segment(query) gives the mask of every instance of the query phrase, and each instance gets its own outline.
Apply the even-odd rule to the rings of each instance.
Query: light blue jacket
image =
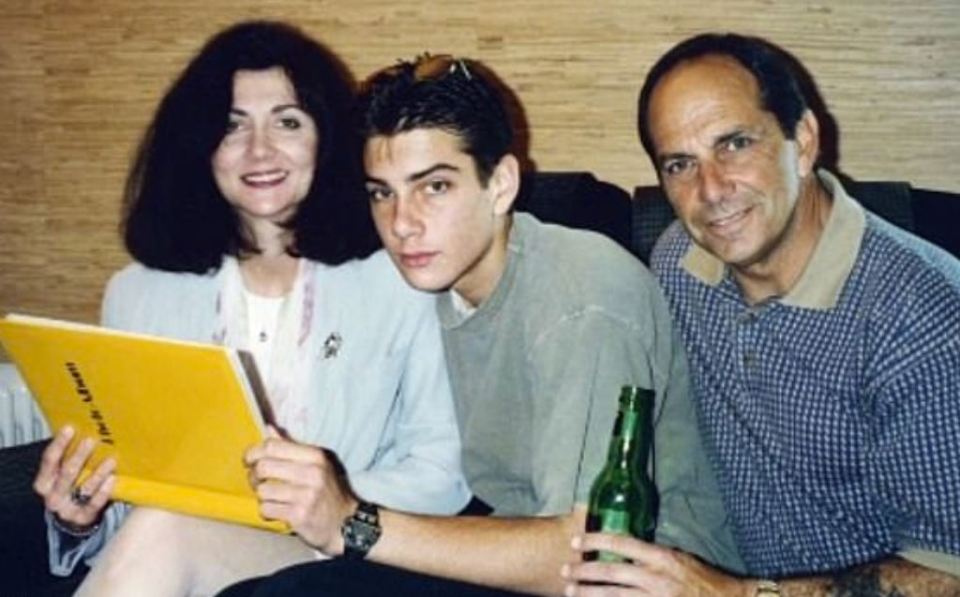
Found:
[[[412,290],[403,281],[383,250],[368,258],[336,266],[316,265],[313,321],[312,349],[318,357],[308,386],[312,401],[307,433],[298,440],[334,450],[348,472],[351,485],[359,496],[395,509],[436,514],[452,514],[464,506],[470,496],[460,469],[460,443],[432,296]],[[133,263],[115,274],[106,288],[101,321],[107,327],[210,343],[217,319],[215,309],[221,278],[218,272],[207,275],[161,272]],[[117,503],[107,510],[99,532],[83,541],[67,536],[48,525],[52,573],[67,576],[81,559],[91,560],[121,524],[129,506]],[[341,337],[340,348],[335,357],[324,357],[323,341],[335,332]]]

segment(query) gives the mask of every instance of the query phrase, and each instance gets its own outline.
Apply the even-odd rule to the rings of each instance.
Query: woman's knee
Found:
[[[166,511],[149,508],[135,508],[127,518],[117,533],[109,542],[101,557],[102,562],[97,562],[97,568],[107,564],[121,568],[145,564],[155,566],[164,561],[179,560],[191,531],[193,519]]]

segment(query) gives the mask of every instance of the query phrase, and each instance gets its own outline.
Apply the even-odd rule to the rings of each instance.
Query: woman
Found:
[[[163,99],[141,145],[126,188],[125,242],[136,262],[112,277],[103,302],[103,325],[189,340],[216,342],[252,351],[266,387],[275,419],[290,439],[328,449],[338,456],[356,493],[371,501],[420,512],[451,513],[463,507],[468,497],[459,469],[459,442],[431,297],[409,290],[375,242],[347,116],[352,91],[333,55],[295,29],[279,23],[255,22],[233,26],[212,38],[186,68]],[[141,508],[126,517],[128,506],[108,503],[114,463],[106,460],[85,482],[77,483],[77,472],[93,447],[86,439],[72,457],[63,458],[73,431],[65,428],[48,447],[34,485],[47,505],[53,572],[65,574],[106,547],[78,594],[177,595],[211,593],[233,581],[316,557],[298,538]]]

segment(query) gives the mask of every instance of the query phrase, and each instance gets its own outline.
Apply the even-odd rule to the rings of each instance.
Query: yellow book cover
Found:
[[[288,533],[287,524],[260,518],[256,497],[248,482],[242,458],[244,451],[264,437],[264,418],[254,388],[259,386],[249,355],[224,347],[118,331],[64,321],[11,314],[0,320],[0,339],[53,430],[69,424],[77,428],[78,435],[100,439],[87,472],[111,455],[117,460],[114,499]]]

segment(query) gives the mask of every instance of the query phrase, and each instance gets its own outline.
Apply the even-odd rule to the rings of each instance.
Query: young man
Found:
[[[864,211],[829,172],[817,169],[819,128],[789,56],[764,40],[733,35],[701,35],[677,45],[652,68],[639,97],[640,136],[679,219],[658,241],[652,264],[664,287],[689,354],[697,404],[705,426],[705,439],[749,574],[786,581],[734,579],[680,554],[666,554],[655,546],[594,534],[578,541],[580,549],[614,549],[633,559],[634,564],[601,568],[587,564],[566,569],[570,580],[616,581],[640,589],[671,583],[705,583],[716,587],[715,593],[767,595],[960,595],[960,579],[906,561],[923,553],[947,569],[960,549],[960,266],[951,256]],[[569,595],[594,596],[593,588],[569,586]]]
[[[688,551],[726,568],[739,568],[739,558],[730,546],[726,522],[699,439],[695,411],[689,397],[686,362],[673,333],[666,304],[652,277],[637,260],[601,235],[543,224],[530,215],[510,213],[520,182],[518,160],[510,151],[513,135],[507,111],[490,74],[477,63],[438,55],[384,70],[369,81],[360,100],[368,192],[377,229],[397,268],[413,287],[438,293],[437,302],[462,439],[464,469],[473,494],[492,508],[493,516],[443,518],[416,516],[361,503],[330,473],[330,466],[317,451],[274,439],[250,452],[250,460],[266,516],[289,520],[297,532],[326,555],[371,560],[354,565],[344,559],[293,569],[265,581],[255,594],[446,595],[498,594],[496,589],[557,595],[563,588],[559,569],[570,557],[569,538],[583,529],[588,491],[605,458],[621,385],[630,384],[656,389],[655,480],[661,496],[656,541]]]

